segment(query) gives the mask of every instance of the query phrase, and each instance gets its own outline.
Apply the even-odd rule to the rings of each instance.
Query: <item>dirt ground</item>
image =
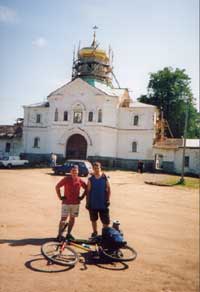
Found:
[[[41,244],[57,235],[57,228],[60,215],[60,203],[57,198],[53,187],[63,177],[52,175],[50,169],[31,169],[5,170],[1,169],[0,174],[0,270],[0,292],[55,292],[59,291],[82,292],[119,292],[198,292],[199,281],[199,191],[174,187],[164,187],[144,184],[144,180],[154,180],[162,176],[157,174],[139,174],[131,172],[115,171],[108,172],[112,184],[111,220],[118,219],[121,223],[121,228],[129,245],[135,248],[138,253],[137,259],[131,262],[118,264],[93,263],[81,261],[74,268],[70,269],[55,265],[48,265],[40,252]],[[92,233],[88,215],[84,202],[81,203],[80,214],[73,231],[73,235],[80,238],[86,238]]]

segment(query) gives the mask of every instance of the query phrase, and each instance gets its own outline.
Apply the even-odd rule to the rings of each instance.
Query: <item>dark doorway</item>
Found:
[[[78,134],[74,134],[68,139],[66,149],[66,158],[69,159],[86,159],[87,151],[87,142],[85,138],[82,135]]]

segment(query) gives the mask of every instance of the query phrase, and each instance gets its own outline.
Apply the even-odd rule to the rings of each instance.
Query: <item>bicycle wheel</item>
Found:
[[[65,246],[63,246],[63,243],[55,242],[47,242],[41,246],[41,252],[45,258],[54,263],[65,266],[74,266],[76,263],[78,259],[78,254],[71,248],[65,244],[64,242]]]
[[[115,261],[123,262],[124,261],[130,261],[135,260],[137,256],[137,252],[131,247],[127,245],[125,245],[125,246],[118,249],[117,250],[107,249],[102,248],[101,251],[103,254],[103,255],[112,260]]]

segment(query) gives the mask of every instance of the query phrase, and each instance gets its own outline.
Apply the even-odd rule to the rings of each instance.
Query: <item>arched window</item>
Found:
[[[40,123],[41,121],[41,116],[42,115],[38,114],[36,116],[36,123]]]
[[[88,117],[88,121],[91,122],[93,121],[93,112],[89,112]]]
[[[63,121],[64,119],[64,121],[68,121],[68,111],[64,111]]]
[[[9,153],[11,148],[11,143],[7,142],[5,148],[5,152]]]
[[[55,112],[54,121],[58,121],[58,109],[56,108]]]
[[[98,122],[101,123],[102,121],[102,110],[100,108],[98,111]]]
[[[189,167],[189,159],[190,157],[189,156],[185,156],[184,159],[184,165],[185,167]]]
[[[137,152],[137,142],[133,141],[135,142],[132,142],[132,152]]]
[[[35,137],[34,139],[34,143],[33,148],[39,148],[40,138],[39,137]]]
[[[139,121],[139,116],[137,115],[135,115],[133,121],[133,125],[136,126],[138,125]]]

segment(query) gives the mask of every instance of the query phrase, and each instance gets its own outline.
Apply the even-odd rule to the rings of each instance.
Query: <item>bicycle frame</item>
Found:
[[[64,245],[67,246],[65,245],[73,246],[85,251],[89,252],[96,251],[98,252],[100,248],[99,244],[97,244],[101,241],[98,239],[87,239],[75,239],[71,240],[65,239],[63,242]],[[90,248],[93,247],[94,247],[94,249]]]
[[[98,246],[97,241],[93,240],[77,239],[69,240],[66,238],[65,239],[65,243],[68,243],[66,244],[71,245],[78,248],[88,252],[92,251],[90,247],[86,247],[82,245],[84,244],[89,245],[95,245],[95,249],[96,251],[98,250]],[[68,225],[68,221],[64,226],[62,230],[62,234],[65,231]]]
[[[115,261],[121,262],[135,260],[137,256],[137,252],[131,247],[126,244],[119,248],[111,248],[104,246],[102,240],[102,236],[98,236],[89,240],[81,239],[69,239],[65,238],[60,242],[55,242],[55,241],[44,243],[41,247],[41,251],[44,256],[50,261],[57,264],[68,266],[74,266],[78,260],[79,254],[73,247],[83,250],[92,254],[96,252],[101,259],[102,255],[111,261]],[[66,223],[64,227],[62,233],[67,228],[68,223]]]

